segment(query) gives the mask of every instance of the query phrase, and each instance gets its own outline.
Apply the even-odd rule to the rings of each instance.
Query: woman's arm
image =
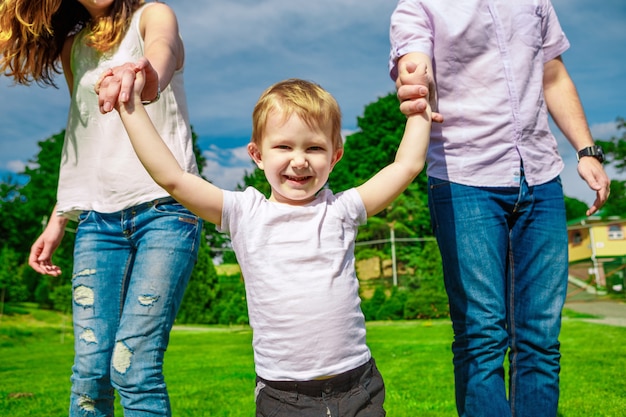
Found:
[[[95,90],[98,95],[99,107],[102,114],[112,111],[119,102],[126,103],[130,98],[135,80],[135,74],[139,71],[144,71],[146,80],[145,87],[142,93],[142,101],[149,102],[158,99],[160,91],[166,87],[172,79],[174,72],[182,67],[184,63],[184,45],[180,37],[177,19],[172,9],[164,3],[151,3],[143,12],[140,22],[140,31],[144,41],[144,56],[136,62],[129,62],[113,68],[102,74],[95,86]]]

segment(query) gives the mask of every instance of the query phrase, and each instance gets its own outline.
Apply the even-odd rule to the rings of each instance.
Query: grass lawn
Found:
[[[165,364],[165,372],[175,417],[253,416],[254,372],[251,345],[251,332],[248,327],[182,326],[173,330]],[[24,307],[11,306],[0,319],[0,416],[22,417],[66,417],[70,385],[69,379],[73,356],[73,339],[70,320],[61,314]],[[450,343],[452,335],[451,326],[447,320],[428,321],[368,322],[368,342],[386,383],[387,392],[386,409],[390,417],[455,417],[455,410]],[[625,348],[626,328],[587,323],[573,316],[564,320],[561,338],[563,352],[559,417],[622,417],[626,409]],[[118,405],[115,416],[122,417],[122,412]]]

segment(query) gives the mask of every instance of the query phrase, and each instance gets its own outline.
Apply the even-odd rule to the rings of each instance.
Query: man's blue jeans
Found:
[[[197,256],[201,232],[201,221],[181,205],[170,198],[164,198],[113,213],[84,212],[80,215],[74,250],[73,295],[73,312],[75,343],[75,360],[73,368],[70,416],[113,416],[114,389],[118,390],[125,417],[154,416],[171,416],[171,409],[162,371],[164,353],[168,345],[169,335]]]
[[[429,177],[429,204],[434,232],[440,247],[454,333],[453,349],[457,409],[460,416],[527,417],[556,416],[559,392],[560,355],[558,338],[561,325],[561,312],[566,297],[568,269],[566,220],[562,187],[559,177],[543,185],[529,187],[522,174],[519,188],[470,187]],[[509,398],[507,402],[503,362],[509,349]]]

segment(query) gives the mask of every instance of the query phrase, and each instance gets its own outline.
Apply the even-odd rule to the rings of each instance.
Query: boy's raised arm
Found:
[[[402,193],[422,170],[424,166],[430,136],[431,118],[431,108],[429,104],[422,113],[412,115],[408,117],[404,133],[393,163],[387,166],[377,173],[369,180],[357,188],[366,208],[368,217],[376,214],[388,206],[398,195]],[[411,65],[404,63],[399,67],[399,77],[408,77],[420,84],[428,86],[427,66],[423,64]]]
[[[130,138],[133,147],[143,165],[154,180],[180,203],[199,216],[212,223],[220,226],[223,202],[223,191],[219,188],[197,176],[186,172],[182,169],[156,130],[141,101],[141,94],[145,81],[143,71],[139,71],[136,76],[132,97],[127,103],[119,103],[118,110],[122,121]]]

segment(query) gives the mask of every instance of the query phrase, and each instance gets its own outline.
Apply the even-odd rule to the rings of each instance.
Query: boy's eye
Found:
[[[289,149],[291,148],[287,145],[276,145],[275,148],[278,149],[284,150]]]
[[[324,148],[320,146],[313,146],[308,148],[311,151],[324,151]]]

